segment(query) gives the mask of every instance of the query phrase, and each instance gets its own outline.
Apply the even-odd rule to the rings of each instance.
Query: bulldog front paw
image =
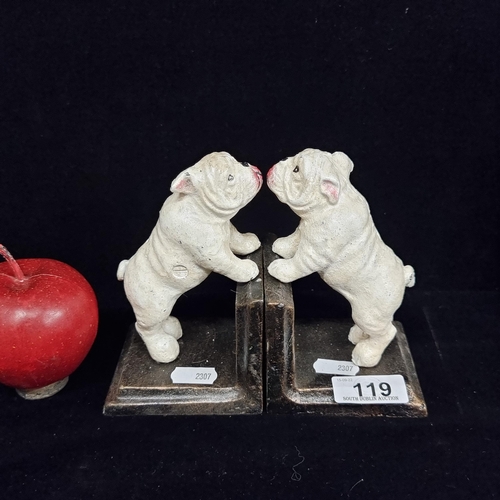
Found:
[[[286,238],[279,238],[273,243],[272,248],[273,252],[277,254],[286,259],[292,258],[295,253],[295,249]]]
[[[260,241],[256,235],[252,233],[246,233],[241,235],[241,239],[238,246],[238,253],[241,255],[247,255],[253,252],[262,246]]]
[[[256,263],[250,260],[246,259],[247,260],[242,260],[238,270],[234,277],[235,281],[242,283],[250,281],[258,276],[259,272],[259,269]]]
[[[288,283],[294,280],[290,275],[287,264],[284,259],[277,259],[272,262],[268,267],[269,274],[280,281],[284,283]]]

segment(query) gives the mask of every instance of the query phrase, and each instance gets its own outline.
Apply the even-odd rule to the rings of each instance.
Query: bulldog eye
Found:
[[[250,166],[248,162],[244,161],[245,162],[240,162],[244,167],[248,167]]]
[[[299,171],[299,166],[296,166],[293,170],[294,173],[298,173]]]
[[[230,174],[228,177],[228,181],[230,181],[234,180],[234,176]]]
[[[285,161],[290,157],[286,157],[281,160],[279,161],[281,162]]]

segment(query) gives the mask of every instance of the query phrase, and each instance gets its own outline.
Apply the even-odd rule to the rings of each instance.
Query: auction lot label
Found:
[[[174,384],[185,384],[208,385],[212,385],[217,378],[217,374],[215,368],[185,367],[176,367],[171,374],[171,379]]]
[[[382,375],[378,376],[332,377],[332,381],[334,397],[335,402],[343,404],[406,404],[409,400],[405,381],[402,375]]]

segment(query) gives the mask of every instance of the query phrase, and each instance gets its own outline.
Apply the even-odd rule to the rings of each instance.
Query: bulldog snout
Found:
[[[253,165],[249,165],[258,183],[259,189],[262,187],[263,181],[263,177],[261,172],[258,167],[257,167]]]
[[[262,174],[259,168],[255,166],[251,165],[250,164],[251,169],[258,175],[261,177],[262,177]]]
[[[256,173],[258,176],[262,177],[262,174],[258,167],[252,165],[245,161],[241,162],[240,163],[245,167],[250,167],[254,173]]]
[[[269,187],[272,183],[274,179],[274,171],[275,165],[268,171],[267,176],[267,183]]]

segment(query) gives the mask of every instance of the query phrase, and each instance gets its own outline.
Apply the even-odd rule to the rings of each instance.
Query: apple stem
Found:
[[[9,264],[14,274],[16,279],[21,280],[25,280],[26,278],[19,265],[4,245],[0,244],[0,255],[2,255]]]

